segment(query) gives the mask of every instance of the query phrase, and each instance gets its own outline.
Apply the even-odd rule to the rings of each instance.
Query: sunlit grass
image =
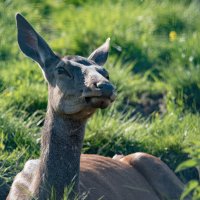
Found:
[[[19,50],[16,38],[15,16],[16,12],[21,12],[33,25],[42,36],[49,42],[51,47],[59,54],[79,54],[87,57],[95,48],[103,43],[107,38],[111,36],[111,48],[109,60],[105,67],[110,73],[111,81],[117,86],[118,98],[112,107],[104,111],[98,111],[88,123],[83,149],[83,152],[101,154],[107,156],[112,156],[116,153],[125,154],[140,151],[148,152],[161,158],[174,170],[181,162],[186,160],[191,152],[185,152],[184,149],[191,146],[195,141],[200,139],[200,118],[199,114],[200,108],[200,47],[199,2],[190,0],[176,1],[168,0],[164,1],[154,0],[149,1],[131,0],[124,1],[118,0],[90,1],[75,0],[65,1],[56,1],[46,0],[41,2],[34,0],[28,2],[24,0],[5,1],[1,0],[0,6],[0,95],[0,186],[2,181],[10,185],[16,173],[22,169],[24,162],[30,158],[36,158],[39,154],[39,138],[47,103],[47,86],[44,80],[40,69],[35,63],[25,57]],[[145,110],[151,106],[152,111],[145,114]]]

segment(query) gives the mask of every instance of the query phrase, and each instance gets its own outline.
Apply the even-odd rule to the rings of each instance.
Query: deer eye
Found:
[[[65,75],[69,77],[70,78],[72,78],[72,75],[63,67],[59,67],[56,69],[58,74],[61,75]]]

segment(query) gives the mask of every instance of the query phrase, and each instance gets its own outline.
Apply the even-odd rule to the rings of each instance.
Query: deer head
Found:
[[[104,44],[98,48],[87,58],[79,56],[66,56],[61,58],[54,53],[45,41],[33,28],[22,15],[18,14],[16,15],[18,34],[18,42],[21,50],[26,55],[38,63],[42,70],[49,87],[49,96],[48,102],[54,112],[65,115],[74,119],[86,119],[92,115],[98,107],[102,109],[108,107],[116,98],[114,87],[110,82],[108,73],[103,66],[107,60],[110,40],[109,37]]]

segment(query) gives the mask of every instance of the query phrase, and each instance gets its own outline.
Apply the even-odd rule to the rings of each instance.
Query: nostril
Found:
[[[100,82],[96,84],[97,86],[97,88],[101,89],[103,95],[108,97],[112,96],[114,91],[114,87],[112,86],[113,85],[107,82],[102,82],[104,83]]]
[[[112,87],[113,89],[113,87],[110,83],[106,82],[101,83],[103,82],[99,82],[95,84],[98,86],[96,87],[103,89],[103,88],[107,88],[107,89]]]
[[[96,83],[96,87],[98,88],[102,88],[103,86],[103,84],[99,82],[100,83]]]
[[[97,83],[96,84],[97,88],[103,89],[109,87],[110,84],[106,82],[99,82]]]
[[[97,88],[98,88],[98,84],[97,83],[93,83],[94,87]]]

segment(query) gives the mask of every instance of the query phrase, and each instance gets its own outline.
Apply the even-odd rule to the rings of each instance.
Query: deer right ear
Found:
[[[102,66],[106,63],[108,56],[110,44],[110,38],[108,38],[105,43],[98,48],[93,52],[92,53],[88,58],[88,59],[92,60],[97,64]]]
[[[46,67],[46,65],[47,61],[57,57],[53,52],[48,45],[44,40],[33,28],[28,22],[22,15],[18,13],[16,16],[17,25],[18,35],[18,43],[20,48],[24,54],[31,58],[38,63],[39,63],[42,68]]]

